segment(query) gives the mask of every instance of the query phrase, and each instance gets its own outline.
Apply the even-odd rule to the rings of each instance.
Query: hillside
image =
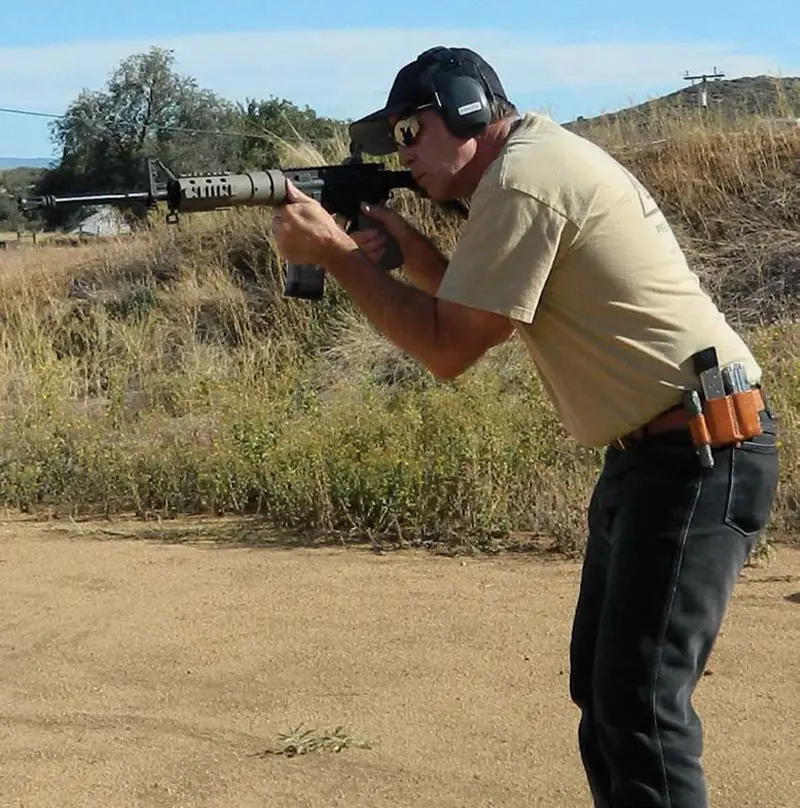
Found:
[[[9,157],[0,157],[0,171],[23,168],[49,168],[53,162],[53,158],[49,158],[41,157],[37,158]]]
[[[601,128],[624,128],[628,138],[636,131],[646,136],[657,136],[676,124],[683,126],[692,119],[710,121],[736,127],[748,119],[789,123],[786,119],[800,119],[800,77],[779,78],[763,76],[710,80],[707,85],[707,108],[703,111],[698,105],[701,83],[688,84],[671,93],[616,111],[588,118],[580,117],[564,125],[573,131],[584,133]]]
[[[645,182],[669,217],[693,265],[734,322],[752,324],[800,314],[800,191],[797,180],[800,156],[800,79],[760,76],[708,82],[708,110],[697,108],[698,85],[687,85],[677,91],[612,113],[570,122],[566,127],[606,148]]]

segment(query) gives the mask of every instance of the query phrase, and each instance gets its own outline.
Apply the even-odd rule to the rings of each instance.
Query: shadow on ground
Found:
[[[434,555],[455,556],[490,556],[502,553],[519,553],[543,559],[563,560],[568,557],[552,539],[526,533],[490,536],[472,536],[456,533],[422,538],[409,538],[400,531],[386,533],[378,536],[360,531],[315,531],[281,528],[259,517],[199,517],[176,520],[134,518],[114,520],[99,528],[96,521],[81,522],[72,519],[62,527],[50,527],[56,531],[62,530],[72,533],[77,529],[84,537],[99,540],[143,540],[169,545],[191,544],[213,548],[255,548],[278,549],[319,548],[354,548],[380,554],[405,549],[425,549]]]

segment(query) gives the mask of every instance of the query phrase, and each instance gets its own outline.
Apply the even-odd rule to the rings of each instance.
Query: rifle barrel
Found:
[[[155,201],[149,191],[134,192],[105,193],[95,194],[83,194],[68,196],[47,195],[38,197],[19,198],[19,205],[28,210],[107,205],[121,205],[126,203],[143,202],[150,205]],[[163,197],[159,194],[159,198]]]

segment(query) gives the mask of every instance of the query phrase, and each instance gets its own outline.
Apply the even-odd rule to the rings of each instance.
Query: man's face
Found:
[[[476,143],[474,139],[455,138],[449,131],[440,115],[434,109],[422,109],[410,115],[400,118],[394,117],[390,119],[393,135],[398,146],[398,153],[401,163],[411,171],[416,182],[426,191],[430,198],[439,201],[470,196],[473,190],[469,186],[463,171],[475,155]]]

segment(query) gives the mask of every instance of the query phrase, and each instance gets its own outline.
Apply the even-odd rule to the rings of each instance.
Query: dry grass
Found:
[[[516,344],[503,345],[456,382],[441,384],[376,334],[332,282],[321,304],[283,299],[281,270],[272,247],[267,209],[183,217],[179,226],[167,226],[157,214],[151,230],[111,242],[21,248],[0,253],[0,497],[8,506],[70,514],[129,511],[162,518],[179,513],[256,513],[283,527],[384,541],[491,550],[533,538],[572,552],[582,547],[585,504],[601,454],[575,446],[563,433],[525,356]],[[784,463],[774,532],[797,531],[800,451],[796,436],[800,410],[800,325],[796,322],[800,243],[796,161],[800,151],[800,132],[776,131],[751,122],[699,126],[694,118],[661,122],[657,144],[616,124],[586,132],[641,176],[660,201],[710,291],[747,335],[767,369],[770,387],[784,424]],[[447,249],[457,238],[460,222],[423,201],[405,195],[397,204]],[[285,166],[321,162],[311,149],[286,145]]]

